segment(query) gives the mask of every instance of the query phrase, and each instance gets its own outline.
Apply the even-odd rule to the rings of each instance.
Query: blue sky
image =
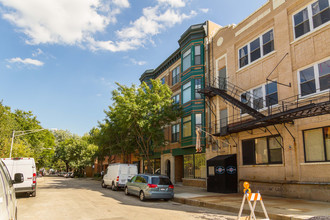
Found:
[[[240,0],[88,0],[0,0],[0,99],[6,105],[16,109],[34,112],[43,127],[63,129],[81,135],[87,132],[105,118],[104,110],[111,104],[111,91],[116,88],[115,81],[126,85],[139,84],[139,78],[146,69],[156,68],[160,64],[173,52],[178,48],[178,40],[183,32],[191,25],[210,20],[223,26],[230,24],[237,24],[264,4],[267,0],[256,0],[250,1]]]

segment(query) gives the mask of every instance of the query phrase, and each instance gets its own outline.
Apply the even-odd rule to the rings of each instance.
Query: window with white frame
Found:
[[[318,0],[308,6],[297,13],[293,15],[294,29],[295,38],[298,38],[303,35],[328,22],[329,22],[330,18],[330,11],[329,6],[330,0]]]
[[[274,41],[273,30],[270,30],[252,41],[246,45],[239,49],[238,53],[239,55],[239,68],[241,68],[245,66],[266,55],[274,50]]]
[[[182,71],[184,71],[188,69],[190,66],[191,68],[191,49],[187,50],[185,53],[184,51],[182,62],[182,69],[183,67]]]
[[[244,93],[241,94],[241,102],[257,110],[274,105],[278,104],[278,98],[277,83],[275,82],[270,82],[270,83],[262,85],[256,88],[249,90]],[[245,111],[241,111],[241,114],[247,113]]]
[[[195,79],[195,99],[201,99],[202,97],[200,92],[199,94],[199,91],[202,87],[202,78],[197,78],[199,79]]]
[[[320,92],[324,91],[329,90],[330,86],[330,59],[325,61],[313,65],[313,66],[309,67],[298,72],[298,74],[300,85],[299,84],[300,93],[301,97]]]
[[[172,125],[172,135],[171,142],[178,142],[179,140],[179,124],[174,124],[176,125]]]
[[[180,95],[178,94],[172,97],[172,98],[175,104],[179,104],[180,102]]]
[[[189,83],[184,84],[182,90],[182,96],[183,94],[182,98],[183,100],[182,102],[183,104],[191,100],[191,82],[187,82]]]
[[[201,63],[201,47],[200,45],[196,45],[194,48],[195,53],[194,58],[194,64],[196,65],[200,65]]]
[[[172,85],[174,85],[179,82],[180,78],[179,79],[180,75],[180,66],[177,66],[172,72]]]
[[[196,114],[195,115],[195,126],[201,128],[202,126],[202,114],[200,113]]]

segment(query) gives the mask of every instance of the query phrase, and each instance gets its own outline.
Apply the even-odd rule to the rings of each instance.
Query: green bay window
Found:
[[[191,67],[191,49],[187,50],[187,51],[183,53],[182,62],[182,70],[183,72],[189,68]]]

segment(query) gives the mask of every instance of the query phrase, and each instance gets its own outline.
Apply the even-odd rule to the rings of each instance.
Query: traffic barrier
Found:
[[[251,189],[249,188],[249,184],[248,182],[244,182],[243,184],[244,190],[243,189],[244,194],[238,217],[237,219],[240,220],[244,206],[245,200],[246,200],[249,206],[251,212],[250,213],[249,219],[253,219],[256,220],[255,213],[254,213],[257,202],[259,200],[266,218],[265,220],[269,220],[269,218],[263,202],[262,199],[261,195],[258,191],[258,193],[251,193]],[[252,206],[251,201],[253,201],[253,205]]]

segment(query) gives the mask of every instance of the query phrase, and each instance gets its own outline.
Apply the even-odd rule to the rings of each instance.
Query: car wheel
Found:
[[[125,187],[124,191],[125,193],[125,195],[129,195],[128,188],[129,187]]]
[[[106,188],[108,186],[103,182],[105,181],[102,181],[101,186],[102,188]]]
[[[113,182],[111,187],[112,191],[116,191],[117,189],[117,188]]]
[[[36,197],[36,191],[35,191],[31,193],[32,197]]]
[[[139,198],[141,201],[145,201],[145,195],[143,191],[141,191],[139,197]]]

